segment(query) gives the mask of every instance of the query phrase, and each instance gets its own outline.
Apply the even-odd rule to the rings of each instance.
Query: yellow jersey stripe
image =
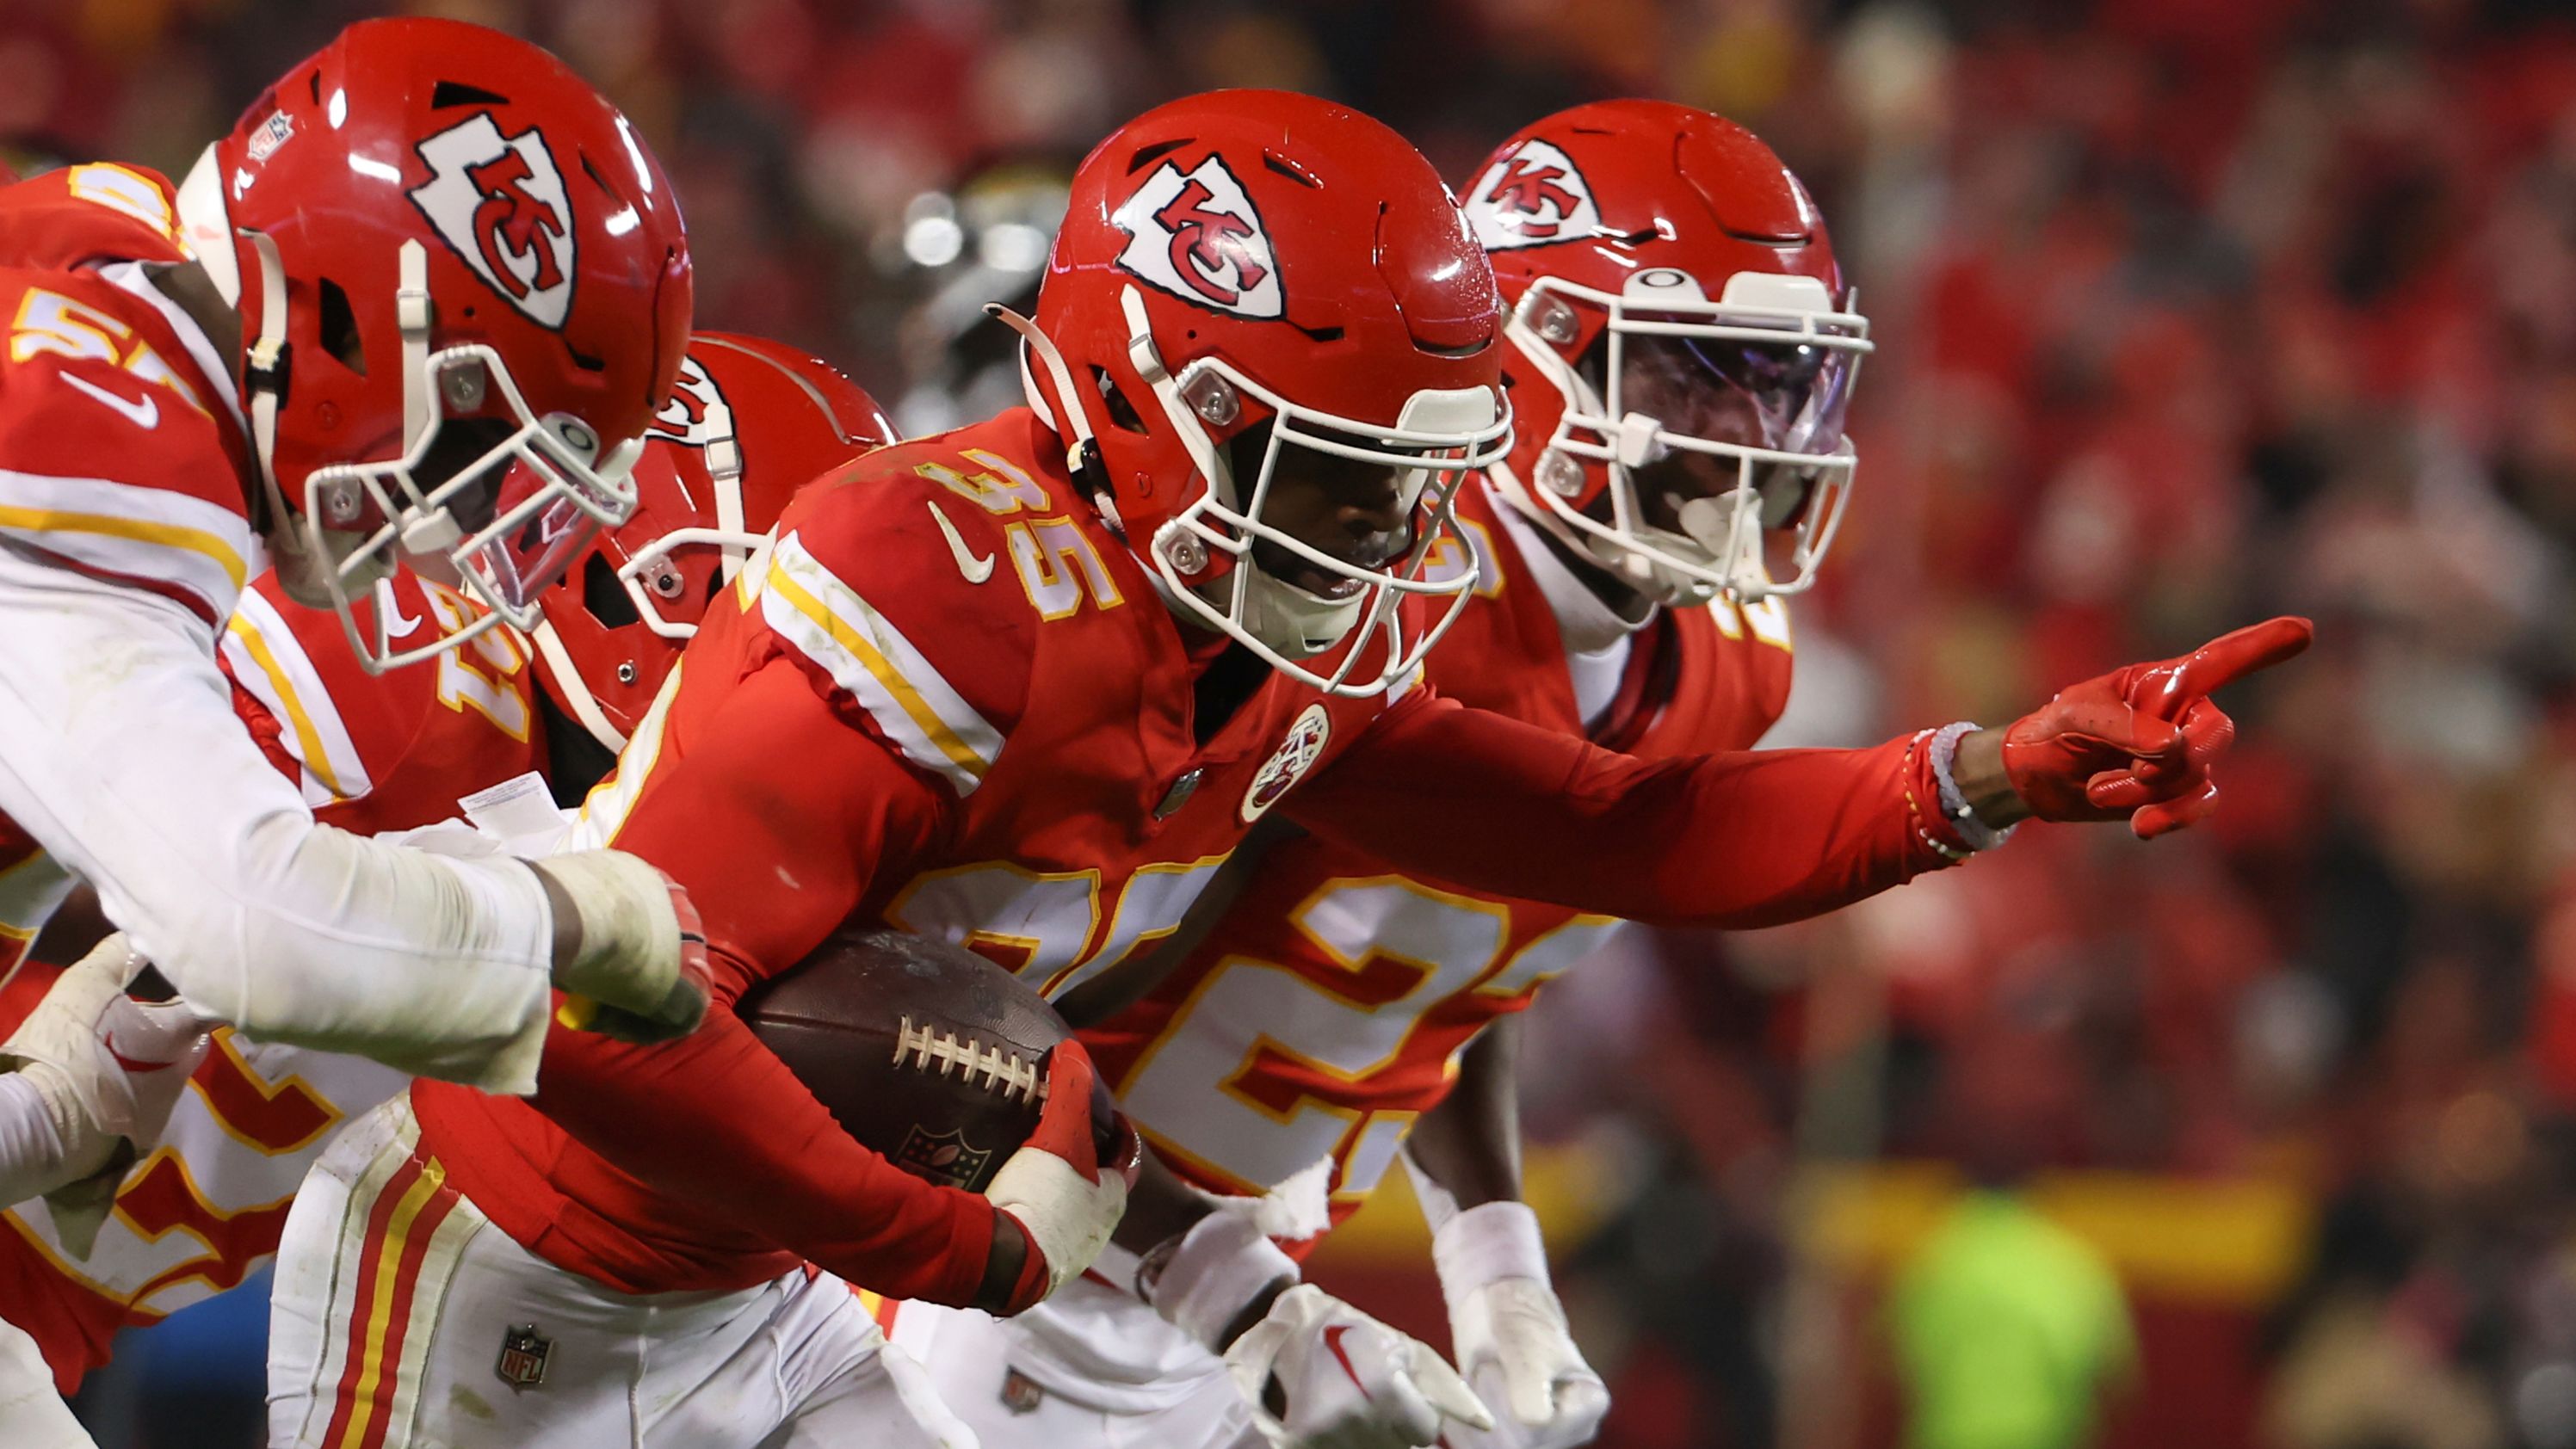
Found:
[[[240,640],[246,653],[267,679],[297,740],[299,760],[336,800],[347,800],[362,792],[350,789],[335,772],[315,724],[286,670],[281,666],[263,633],[243,613],[237,612],[229,622],[229,631]]]
[[[799,537],[791,534],[773,544],[757,590],[762,618],[779,640],[828,673],[832,682],[868,713],[890,743],[914,764],[942,776],[962,798],[979,787],[1006,741],[941,675],[938,669],[886,617],[806,551]]]
[[[183,550],[205,557],[221,569],[236,594],[245,584],[248,570],[240,552],[216,534],[196,528],[103,514],[0,505],[0,527],[35,533],[52,532],[84,533]]]
[[[913,722],[954,764],[980,776],[987,763],[962,741],[873,643],[847,626],[788,573],[774,569],[770,586],[781,591],[796,611],[812,621],[858,661],[897,702]]]

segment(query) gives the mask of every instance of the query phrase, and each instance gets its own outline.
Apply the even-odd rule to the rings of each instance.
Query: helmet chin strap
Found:
[[[1365,589],[1344,600],[1327,599],[1274,577],[1246,561],[1240,622],[1245,629],[1291,659],[1313,658],[1338,646],[1362,623],[1362,612],[1372,600]],[[1378,600],[1381,612],[1393,608],[1395,597],[1390,592]]]
[[[1078,478],[1083,474],[1087,457],[1096,458],[1095,434],[1088,420],[1088,403],[1074,385],[1070,370],[1051,340],[1028,318],[999,303],[987,303],[984,311],[1019,334],[1024,344],[1018,359],[1024,395],[1035,414],[1066,443],[1067,470]],[[1127,530],[1109,488],[1099,487],[1092,492],[1093,501],[1112,532],[1123,539]],[[1028,362],[1032,353],[1039,358],[1062,405],[1062,420],[1043,394]]]
[[[623,751],[628,737],[610,722],[548,621],[541,619],[528,633],[545,666],[556,697],[597,742],[613,752]]]
[[[1020,362],[1024,391],[1033,410],[1068,444],[1068,465],[1076,464],[1083,447],[1095,438],[1087,416],[1087,405],[1074,384],[1070,370],[1053,343],[1032,320],[999,303],[987,303],[984,311],[1019,334],[1025,347]],[[1027,362],[1033,353],[1043,365],[1061,406],[1051,406],[1041,392]]]
[[[737,535],[747,534],[742,486],[743,458],[729,407],[720,402],[709,409],[709,425],[717,426],[713,413],[723,412],[722,435],[711,437],[704,451],[714,498],[717,531]],[[751,549],[728,543],[720,548],[719,579],[722,584],[733,584]]]
[[[286,278],[276,242],[263,232],[245,230],[237,233],[250,249],[260,274],[260,298],[257,331],[246,353],[244,368],[246,410],[251,431],[255,468],[270,523],[265,538],[274,553],[276,574],[292,599],[309,607],[330,607],[331,598],[320,576],[333,563],[318,530],[311,529],[287,503],[274,461],[279,407],[289,380],[286,332]]]
[[[398,283],[395,299],[400,342],[404,411],[403,447],[407,453],[428,425],[431,402],[427,363],[433,312],[427,279],[425,249],[417,239],[403,241],[397,249]]]
[[[1692,497],[1676,510],[1680,533],[1650,528],[1643,530],[1658,537],[1665,549],[1731,576],[1750,550],[1757,561],[1760,554],[1760,531],[1758,526],[1748,532],[1742,525],[1745,514],[1732,490],[1723,495]],[[1716,586],[1653,568],[1670,602],[1699,602],[1718,593]]]

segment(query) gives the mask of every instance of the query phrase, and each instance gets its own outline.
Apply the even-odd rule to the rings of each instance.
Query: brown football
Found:
[[[1003,968],[972,951],[885,928],[845,928],[790,970],[745,998],[739,1010],[758,1036],[818,1098],[848,1134],[919,1177],[979,1192],[1036,1126],[1048,1052],[1072,1033],[1039,993]],[[1111,1121],[1110,1099],[1104,1086],[1095,1091],[1095,1123]]]

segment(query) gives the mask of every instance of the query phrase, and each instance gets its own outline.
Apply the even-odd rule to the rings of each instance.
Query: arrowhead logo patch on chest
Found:
[[[1330,716],[1322,704],[1311,704],[1297,717],[1280,745],[1257,771],[1241,804],[1241,819],[1247,824],[1255,822],[1281,799],[1318,761],[1330,736]]]

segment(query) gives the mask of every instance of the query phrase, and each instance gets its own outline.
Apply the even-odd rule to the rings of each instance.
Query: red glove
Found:
[[[2234,723],[2205,696],[2221,686],[2298,655],[2313,639],[2313,625],[2305,618],[2279,617],[2229,633],[2180,658],[2132,665],[2068,688],[2007,730],[2001,748],[2003,768],[2035,818],[2068,822],[2107,821],[2127,816],[2137,837],[2148,840],[2192,824],[2214,811],[2218,793],[2208,769],[2233,740]]]
[[[1111,1237],[1141,1166],[1142,1147],[1138,1134],[1099,1085],[1094,1067],[1080,1042],[1068,1038],[1049,1053],[1047,1096],[1037,1127],[984,1190],[996,1209],[1018,1223],[1028,1243],[1027,1255],[1005,1311],[1019,1312],[1086,1270]]]

